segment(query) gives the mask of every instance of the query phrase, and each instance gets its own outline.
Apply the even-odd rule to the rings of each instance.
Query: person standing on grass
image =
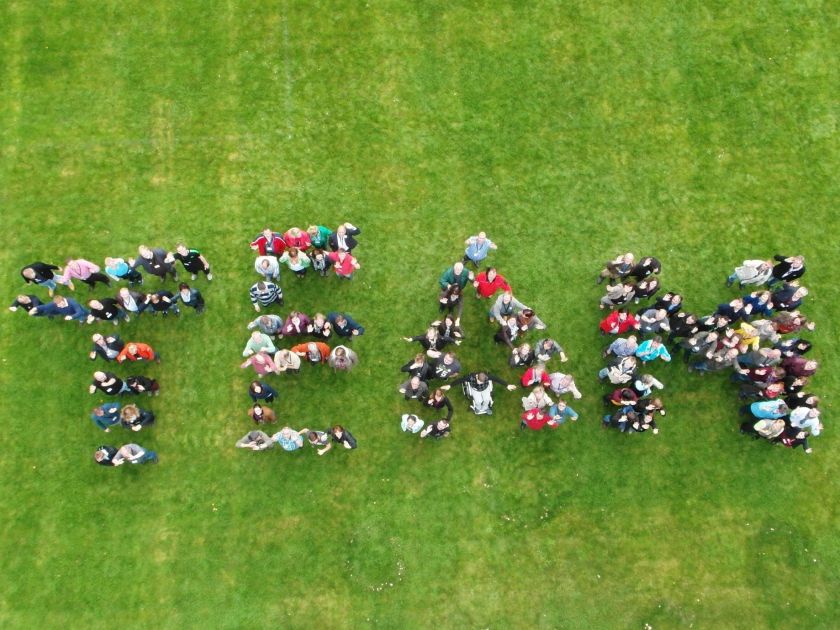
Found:
[[[280,268],[278,258],[274,256],[260,256],[256,258],[254,265],[255,271],[262,276],[266,282],[279,281],[280,277]]]
[[[302,250],[295,247],[289,247],[285,253],[279,258],[278,262],[282,264],[286,264],[291,271],[294,272],[298,279],[304,278],[308,268],[311,267],[311,261],[308,255]]]
[[[420,435],[421,438],[433,437],[434,438],[440,438],[449,437],[451,434],[451,426],[449,421],[445,419],[441,419],[430,423],[425,428],[421,430]]]
[[[284,324],[284,320],[280,316],[272,314],[261,315],[247,325],[247,329],[252,330],[257,329],[264,334],[274,337],[279,335],[282,336],[282,328]]]
[[[149,410],[143,409],[132,403],[124,406],[120,412],[120,418],[122,426],[128,429],[136,432],[145,427],[152,426],[155,422],[155,414]]]
[[[11,312],[16,312],[19,308],[24,310],[28,315],[31,311],[35,311],[42,303],[38,297],[34,295],[28,295],[22,294],[17,296],[15,300],[9,308]]]
[[[116,396],[128,392],[129,390],[124,381],[111,372],[96,371],[93,375],[93,380],[89,388],[89,393],[94,394],[97,389],[107,396]]]
[[[516,385],[511,384],[487,372],[474,372],[462,376],[439,389],[446,391],[453,385],[463,384],[464,388],[464,393],[471,401],[471,410],[477,415],[492,415],[494,402],[492,395],[494,382],[512,391],[516,389]]]
[[[328,237],[328,243],[331,250],[335,253],[342,251],[351,252],[358,244],[355,237],[361,233],[361,230],[349,222],[345,222],[337,227],[336,231]]]
[[[25,283],[29,284],[34,283],[40,286],[47,286],[49,297],[53,297],[56,284],[60,276],[57,276],[55,272],[61,270],[58,266],[45,263],[38,261],[26,266],[21,269],[20,273]]]
[[[106,432],[110,432],[110,428],[120,423],[120,415],[121,407],[120,403],[113,402],[103,404],[93,409],[91,413],[91,419],[96,427]]]
[[[109,445],[100,445],[94,453],[94,459],[97,464],[110,467],[115,465],[113,460],[117,453],[117,448]]]
[[[759,285],[764,284],[771,278],[772,274],[773,265],[772,261],[765,261],[764,260],[744,260],[740,266],[736,267],[733,273],[726,279],[726,286],[732,286],[737,280],[739,288],[749,284]]]
[[[328,254],[328,259],[335,271],[337,277],[350,280],[352,278],[354,271],[359,270],[360,266],[356,258],[343,248],[339,250]]]
[[[94,263],[83,259],[68,259],[64,268],[62,277],[56,281],[67,286],[72,290],[75,290],[72,280],[77,279],[85,283],[92,290],[98,281],[110,287],[110,280],[108,276],[100,272],[100,267]]]
[[[153,463],[158,463],[158,455],[153,451],[145,449],[137,444],[131,443],[123,446],[116,453],[112,460],[114,466],[119,466],[127,462],[132,464]]]
[[[87,323],[91,324],[96,320],[112,322],[114,326],[118,325],[120,319],[127,319],[128,315],[119,307],[119,303],[114,298],[102,298],[100,299],[93,299],[88,302],[90,313],[87,318]]]
[[[291,352],[296,354],[303,359],[304,358],[312,364],[325,363],[327,362],[331,351],[329,346],[322,342],[309,342],[296,345],[290,348]]]
[[[298,431],[296,431],[287,426],[282,429],[271,437],[274,442],[278,444],[286,451],[291,452],[300,449],[303,445],[303,439]]]
[[[161,248],[156,248],[152,249],[145,245],[140,245],[138,248],[139,257],[135,260],[129,260],[132,269],[136,270],[140,266],[148,273],[159,277],[163,282],[169,274],[174,282],[177,280],[177,273],[173,263],[167,261],[168,256],[168,252]]]
[[[251,366],[258,376],[263,376],[270,373],[277,373],[276,366],[271,356],[263,352],[259,352],[247,358],[240,366],[241,370]]]
[[[284,303],[282,288],[271,282],[256,282],[250,289],[250,299],[254,307],[255,311],[260,312],[261,307],[266,307],[276,302],[282,307]]]
[[[495,267],[489,267],[485,270],[477,274],[473,283],[476,290],[476,297],[481,298],[490,298],[498,291],[512,291],[511,287],[503,276],[497,273]]]
[[[256,353],[263,352],[273,354],[277,351],[270,337],[258,331],[253,331],[242,353],[243,358]]]
[[[125,287],[119,289],[116,299],[119,304],[126,313],[126,322],[130,321],[129,314],[133,314],[138,316],[147,308],[147,295],[143,293],[132,291]]]
[[[306,314],[296,310],[290,312],[284,323],[282,330],[282,335],[285,337],[290,337],[303,336],[308,334],[308,327],[311,323],[310,319]]]
[[[183,305],[194,308],[197,314],[203,313],[205,309],[205,302],[201,293],[196,289],[192,288],[184,282],[179,285],[179,293],[175,296],[177,300],[180,300]],[[212,274],[208,274],[208,279],[209,279]]]
[[[398,390],[400,394],[403,394],[406,400],[417,400],[424,401],[428,395],[429,391],[428,384],[420,379],[419,376],[412,376],[409,380],[401,384]]]
[[[312,317],[307,329],[307,333],[312,336],[319,339],[328,339],[333,332],[331,324],[323,313],[317,313]]]
[[[447,421],[451,420],[453,413],[453,407],[449,399],[441,388],[437,388],[424,402],[424,405],[439,411],[444,408],[446,409],[446,419]]]
[[[274,356],[275,369],[276,373],[291,373],[295,374],[299,373],[301,364],[301,357],[297,354],[288,349],[280,349]]]
[[[99,357],[107,361],[112,361],[116,359],[120,352],[124,349],[125,345],[118,335],[110,335],[106,337],[96,332],[91,338],[93,343],[92,349],[88,356],[92,361]]]
[[[152,315],[156,315],[161,312],[165,318],[171,312],[178,316],[180,315],[180,311],[177,305],[177,299],[170,291],[164,290],[159,291],[147,294],[145,304],[151,311]]]
[[[323,431],[311,430],[304,428],[299,432],[306,435],[308,443],[314,448],[315,448],[318,455],[321,456],[332,449],[332,444],[330,441],[330,436],[329,432]]]
[[[776,255],[773,259],[779,262],[771,269],[771,276],[768,280],[768,287],[778,282],[788,283],[801,277],[806,272],[804,255],[786,257],[782,255]]]
[[[307,229],[307,234],[310,240],[310,244],[313,249],[320,250],[327,250],[329,247],[329,239],[333,232],[324,226],[316,225],[310,225]]]
[[[305,252],[311,245],[311,240],[308,233],[303,231],[297,227],[292,227],[283,234],[283,239],[289,249],[295,248],[301,252]]]
[[[490,250],[496,250],[498,246],[487,237],[485,232],[481,231],[476,235],[470,237],[463,242],[467,247],[463,259],[463,263],[472,262],[477,269],[482,261],[487,258]]]
[[[67,321],[77,321],[82,325],[85,321],[90,313],[74,299],[61,296],[55,296],[52,300],[35,308],[29,312],[29,316],[46,316],[50,319],[56,316],[61,316]]]
[[[274,424],[277,420],[275,411],[270,408],[255,402],[247,412],[248,416],[252,419],[254,423],[258,425],[265,424]]]
[[[251,249],[258,251],[259,256],[281,256],[284,252],[286,248],[286,244],[283,239],[280,233],[272,231],[270,228],[266,227],[250,244]]]
[[[104,271],[110,278],[117,281],[124,280],[128,281],[129,286],[143,283],[143,277],[141,273],[130,266],[123,258],[117,257],[107,257],[104,259],[105,265]]]
[[[236,442],[236,448],[245,448],[256,451],[263,451],[274,447],[275,441],[265,433],[259,430],[252,430],[242,438]]]
[[[403,432],[415,434],[420,432],[425,424],[424,421],[414,414],[403,414],[401,417],[400,427]]]
[[[340,345],[333,348],[328,359],[328,364],[335,370],[349,371],[356,365],[358,364],[358,355],[351,349],[342,345]]]
[[[432,364],[429,363],[424,353],[419,353],[415,355],[414,359],[408,362],[400,368],[400,372],[407,372],[410,378],[416,376],[423,381],[428,381],[433,373],[434,368]]]
[[[334,425],[330,432],[333,442],[341,445],[346,449],[353,449],[357,448],[357,440],[341,425]]]
[[[206,259],[197,249],[189,249],[182,242],[176,245],[175,252],[168,254],[169,263],[177,260],[181,262],[185,270],[191,274],[191,280],[196,281],[198,273],[204,273],[208,281],[212,281],[213,276],[209,262]]]
[[[350,338],[364,334],[365,328],[355,320],[348,313],[334,312],[329,312],[326,317],[336,335],[343,338]]]
[[[122,363],[128,360],[132,362],[141,360],[150,361],[154,361],[160,364],[160,356],[152,347],[147,344],[139,342],[128,342],[116,358],[117,363]]]
[[[249,395],[253,402],[256,402],[261,400],[270,403],[274,401],[278,394],[270,385],[260,380],[253,380],[249,387]]]

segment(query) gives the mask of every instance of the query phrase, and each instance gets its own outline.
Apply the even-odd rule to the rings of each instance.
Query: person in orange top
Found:
[[[291,348],[291,351],[303,358],[305,358],[312,363],[325,363],[328,359],[331,351],[329,346],[322,342],[309,342],[296,345]]]
[[[119,364],[127,360],[132,361],[144,360],[149,361],[153,361],[160,363],[160,355],[152,349],[148,344],[137,342],[131,342],[126,344],[122,351],[117,355],[116,360]]]
[[[476,293],[477,297],[488,298],[494,295],[498,290],[507,291],[512,291],[510,286],[502,275],[497,273],[496,268],[490,267],[478,274],[475,278],[473,284],[476,289]]]

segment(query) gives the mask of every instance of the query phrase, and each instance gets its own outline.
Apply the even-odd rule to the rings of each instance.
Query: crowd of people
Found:
[[[494,390],[499,387],[512,391],[518,387],[485,369],[471,371],[463,369],[461,360],[453,348],[459,346],[464,338],[461,321],[468,286],[473,286],[476,303],[488,302],[486,319],[494,326],[493,339],[505,352],[509,367],[522,370],[520,385],[530,392],[523,397],[520,427],[538,430],[545,426],[556,428],[568,420],[577,420],[578,416],[561,397],[555,402],[545,392],[546,387],[559,397],[569,393],[575,398],[581,397],[572,376],[559,371],[549,372],[546,364],[555,356],[561,363],[569,360],[558,342],[546,336],[530,343],[525,339],[534,331],[543,336],[546,326],[531,308],[515,297],[507,279],[492,265],[480,270],[489,254],[498,248],[483,232],[466,239],[463,258],[445,270],[439,279],[438,308],[439,315],[420,335],[403,337],[404,341],[419,344],[422,350],[400,368],[408,377],[397,389],[404,399],[416,401],[433,417],[427,423],[416,413],[403,413],[400,422],[401,431],[425,437],[441,438],[451,436],[453,406],[447,395],[452,386],[460,386],[475,415],[493,415]]]
[[[268,379],[273,375],[299,373],[304,364],[316,366],[325,364],[335,371],[351,371],[359,362],[358,354],[350,347],[353,339],[365,333],[365,328],[348,313],[333,311],[309,315],[298,310],[291,310],[286,317],[266,311],[270,307],[284,307],[285,303],[281,281],[282,267],[286,266],[297,280],[302,280],[311,272],[325,278],[332,270],[339,279],[350,280],[361,267],[353,252],[358,243],[356,238],[362,231],[346,221],[333,230],[314,224],[305,230],[293,227],[282,233],[266,227],[249,245],[257,254],[253,268],[261,278],[252,285],[249,292],[251,303],[259,315],[246,326],[251,332],[242,353],[244,359],[239,368],[254,370],[255,376],[248,388],[251,405],[247,412],[250,421],[256,426],[235,443],[238,448],[262,451],[279,445],[285,451],[299,451],[307,442],[320,455],[327,453],[335,444],[347,449],[355,449],[358,443],[348,430],[337,424],[322,431],[308,428],[295,429],[286,426],[270,435],[261,428],[277,423],[277,412],[270,406],[277,402],[278,392]]]
[[[38,261],[23,267],[20,272],[25,283],[46,288],[49,299],[45,300],[35,294],[19,294],[10,307],[12,311],[20,310],[34,317],[61,318],[79,323],[110,322],[116,326],[120,321],[129,322],[131,317],[146,313],[153,315],[180,315],[179,303],[200,313],[205,309],[202,293],[185,282],[179,282],[176,292],[165,289],[154,290],[147,293],[131,288],[144,286],[143,272],[158,277],[162,283],[168,278],[178,282],[176,263],[180,263],[194,282],[202,272],[208,280],[212,280],[211,266],[201,252],[180,243],[172,251],[140,245],[136,258],[105,258],[104,268],[86,259],[68,259],[63,267]],[[128,286],[120,287],[112,297],[90,297],[84,306],[73,297],[55,294],[59,285],[75,292],[74,280],[86,284],[92,292],[98,283],[110,288],[113,282],[126,281]]]
[[[638,374],[641,366],[657,360],[670,361],[681,354],[690,371],[701,374],[726,370],[731,372],[731,380],[739,386],[739,397],[748,403],[741,407],[741,413],[748,418],[741,423],[740,432],[793,448],[801,446],[806,453],[812,453],[808,438],[819,436],[823,428],[820,416],[819,397],[806,390],[810,377],[818,370],[818,362],[806,357],[813,345],[801,333],[815,327],[798,309],[809,292],[799,282],[805,271],[804,257],[776,255],[772,260],[745,260],[727,277],[726,285],[741,290],[750,285],[757,286],[756,290],[718,305],[714,312],[701,316],[685,311],[681,295],[667,291],[652,304],[643,306],[633,314],[627,305],[652,298],[660,288],[660,282],[651,275],[662,270],[656,258],[645,258],[638,262],[631,252],[608,262],[598,276],[598,283],[609,281],[599,306],[612,310],[600,323],[602,334],[617,336],[603,352],[609,363],[598,375],[615,388],[603,398],[614,410],[604,417],[604,425],[626,432],[658,431],[654,416],[666,414],[661,402],[653,393],[664,386],[652,374]]]

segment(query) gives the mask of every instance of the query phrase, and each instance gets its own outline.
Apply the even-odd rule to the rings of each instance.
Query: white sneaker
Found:
[[[192,274],[191,276],[191,280],[194,281],[195,281],[197,277],[196,274]]]
[[[206,275],[208,281],[212,281],[213,277],[213,275],[212,273],[208,273],[207,276]]]

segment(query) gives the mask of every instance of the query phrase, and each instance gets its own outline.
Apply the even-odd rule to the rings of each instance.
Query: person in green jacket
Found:
[[[323,226],[317,225],[310,225],[307,229],[307,234],[309,235],[312,246],[314,249],[327,250],[329,238],[333,231]]]

